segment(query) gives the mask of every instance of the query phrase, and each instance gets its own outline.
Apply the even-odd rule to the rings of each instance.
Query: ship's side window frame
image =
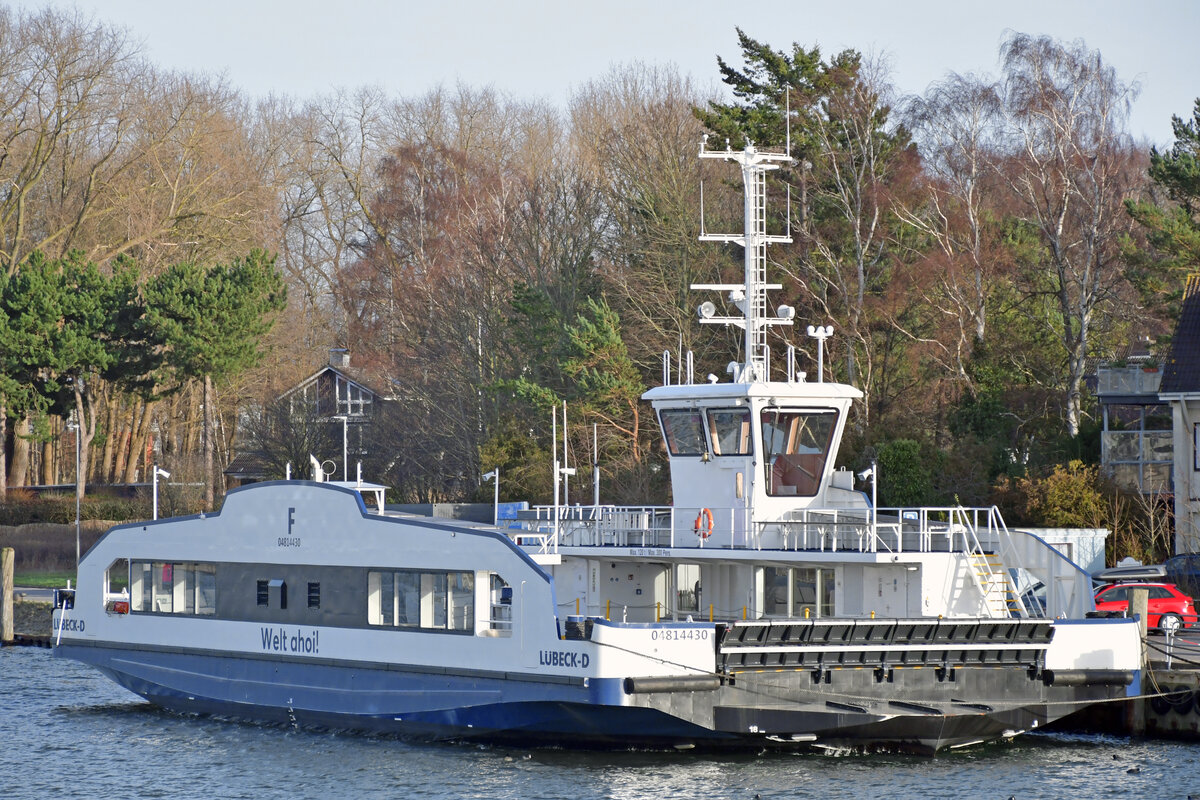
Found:
[[[664,438],[671,456],[702,456],[709,451],[703,419],[700,410],[691,408],[677,408],[675,409],[661,409],[659,416]]]
[[[140,614],[167,614],[212,617],[216,615],[217,596],[216,564],[201,562],[170,562],[131,560],[129,572],[130,584],[129,588],[130,612]]]
[[[771,496],[815,496],[820,490],[822,476],[825,472],[838,422],[839,414],[835,409],[821,408],[805,409],[768,407],[762,409],[759,419],[767,492]]]
[[[706,410],[705,415],[712,443],[712,455],[717,456],[745,456],[753,454],[753,444],[751,415],[749,408],[711,408]]]
[[[475,603],[474,573],[456,571],[386,570],[369,570],[367,574],[367,622],[370,627],[378,627],[467,634],[473,634],[475,627],[474,609]]]
[[[836,571],[830,567],[809,567],[763,567],[763,614],[768,617],[807,618],[819,618],[833,616],[835,612]]]

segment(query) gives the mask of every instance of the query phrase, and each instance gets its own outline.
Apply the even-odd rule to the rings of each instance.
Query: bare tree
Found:
[[[927,298],[951,322],[956,334],[948,364],[959,379],[966,380],[965,363],[975,343],[984,341],[987,330],[987,303],[991,280],[996,276],[996,261],[986,216],[993,163],[998,151],[1001,108],[998,88],[978,77],[953,74],[929,88],[924,96],[910,100],[905,118],[922,148],[924,172],[920,205],[909,207],[899,203],[895,206],[900,218],[930,239],[936,247],[936,257],[925,260],[935,273],[937,290]]]
[[[1124,83],[1096,51],[1088,50],[1082,41],[1066,44],[1044,36],[1037,37],[1019,33],[1009,36],[1000,46],[1004,73],[1004,107],[1008,125],[1008,158],[1000,171],[1040,234],[1047,253],[1050,287],[1059,310],[1059,337],[1066,356],[1066,380],[1063,410],[1069,434],[1076,435],[1081,425],[1083,379],[1095,329],[1113,306],[1125,284],[1117,241],[1132,224],[1122,205],[1139,180],[1125,123],[1137,86]]]
[[[124,34],[87,20],[80,12],[49,9],[30,14],[0,10],[0,170],[0,263],[11,274],[31,250],[43,250],[54,257],[77,244],[81,229],[100,204],[106,179],[127,166],[126,142],[136,123],[135,103],[142,67]]]
[[[621,317],[631,358],[647,373],[654,374],[665,349],[677,354],[696,349],[714,339],[714,330],[697,323],[691,283],[718,281],[722,269],[736,270],[733,260],[724,260],[719,249],[698,241],[701,224],[699,196],[704,164],[696,156],[704,129],[691,110],[706,98],[674,68],[634,64],[613,68],[607,75],[584,85],[572,98],[570,112],[574,155],[602,189],[606,210],[601,253],[604,282]],[[709,212],[716,225],[736,215],[726,193],[709,191]]]

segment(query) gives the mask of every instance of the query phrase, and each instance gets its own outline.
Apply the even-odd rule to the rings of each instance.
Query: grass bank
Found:
[[[18,587],[52,589],[65,588],[69,579],[73,587],[76,581],[76,571],[39,572],[15,572],[14,577],[14,586]]]
[[[0,547],[13,547],[15,552],[14,573],[24,576],[39,574],[50,574],[56,576],[70,575],[73,579],[76,566],[76,529],[74,524],[34,522],[17,525],[0,525]],[[81,523],[78,544],[80,555],[84,553],[99,539],[102,534],[116,523],[102,520],[88,520]]]

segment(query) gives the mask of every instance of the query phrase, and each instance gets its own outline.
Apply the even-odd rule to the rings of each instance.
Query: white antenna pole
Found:
[[[678,368],[678,376],[677,385],[684,385],[684,369],[682,345],[682,331],[679,332],[677,348]]]
[[[786,137],[785,152],[787,156],[791,157],[790,126],[790,86],[785,88],[785,123]],[[791,227],[791,186],[789,180],[786,185],[787,187],[787,194],[785,224],[785,235],[790,235]]]
[[[563,478],[563,502],[564,506],[569,506],[569,474],[567,471],[568,466],[567,435],[567,402],[564,400],[562,405],[563,409],[563,437],[562,441],[563,451],[563,460],[562,465],[564,469]]]
[[[559,486],[561,477],[559,463],[557,455],[557,406],[552,406],[552,457],[554,504],[554,519],[553,532],[556,543],[558,539],[559,527]]]
[[[824,340],[833,335],[833,326],[817,326],[808,326],[807,333],[810,337],[817,339],[818,343],[818,383],[824,383],[823,352]]]
[[[593,506],[600,506],[600,479],[599,466],[598,443],[598,423],[593,423]]]
[[[785,114],[786,140],[785,151],[789,156],[791,155],[790,132],[790,86],[785,88]]]

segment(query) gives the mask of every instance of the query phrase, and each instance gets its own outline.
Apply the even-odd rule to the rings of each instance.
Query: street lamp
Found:
[[[158,481],[159,477],[166,479],[171,478],[171,473],[160,468],[155,464],[152,471],[153,501],[153,519],[157,521],[158,515]]]
[[[75,437],[76,461],[75,460],[76,500],[76,513],[75,517],[76,537],[76,560],[77,568],[81,558],[81,539],[80,530],[81,526],[80,491],[80,462],[81,458],[80,441],[80,429],[78,424],[74,422],[69,422],[66,429],[74,431]]]
[[[493,470],[486,473],[481,476],[481,481],[486,481],[490,479],[494,479],[494,502],[493,525],[498,527],[498,503],[499,491],[500,471],[498,467]]]

